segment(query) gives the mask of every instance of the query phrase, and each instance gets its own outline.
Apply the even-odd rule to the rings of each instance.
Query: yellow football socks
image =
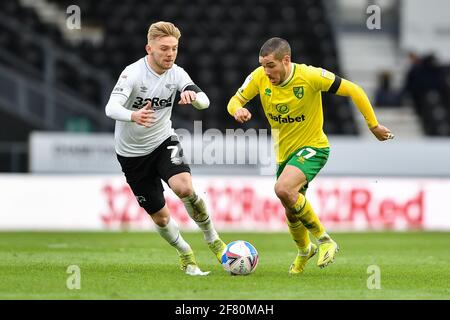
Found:
[[[308,253],[311,241],[310,240],[309,236],[308,231],[302,223],[303,222],[299,221],[292,223],[288,220],[286,220],[292,239],[294,240],[298,248],[300,253]]]
[[[328,237],[324,227],[315,213],[314,210],[310,204],[306,199],[303,194],[299,193],[299,196],[297,200],[292,209],[296,214],[296,215],[302,223],[313,235],[316,239],[321,240],[324,236]]]

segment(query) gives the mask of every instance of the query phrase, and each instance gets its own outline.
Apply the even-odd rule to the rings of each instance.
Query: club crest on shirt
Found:
[[[304,94],[304,86],[299,86],[301,87],[293,87],[293,92],[295,96],[299,99],[303,98]]]

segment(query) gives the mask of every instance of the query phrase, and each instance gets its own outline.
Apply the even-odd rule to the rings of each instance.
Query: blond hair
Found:
[[[151,24],[148,30],[147,38],[148,42],[155,39],[162,37],[171,36],[175,37],[177,40],[181,37],[181,33],[177,27],[172,23],[163,21],[160,21],[155,23]]]

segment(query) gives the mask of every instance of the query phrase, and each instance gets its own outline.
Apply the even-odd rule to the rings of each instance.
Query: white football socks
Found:
[[[212,222],[209,216],[208,217],[205,221],[199,222],[195,221],[204,234],[204,238],[207,243],[211,243],[219,238],[218,234],[214,227]]]
[[[183,202],[189,215],[203,232],[204,234],[204,238],[207,243],[210,243],[220,238],[219,237],[217,231],[216,231],[208,213],[206,207],[204,200],[194,193],[192,195],[181,199]]]
[[[165,227],[161,227],[156,225],[158,232],[171,246],[175,247],[179,254],[184,254],[192,251],[190,246],[183,238],[180,233],[178,225],[174,219],[170,218],[169,222]]]

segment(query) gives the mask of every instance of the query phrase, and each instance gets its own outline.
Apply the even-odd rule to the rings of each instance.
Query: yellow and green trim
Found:
[[[293,65],[293,70],[290,75],[288,79],[283,82],[280,86],[280,87],[284,87],[288,85],[294,77],[296,70],[297,66],[294,62]]]

